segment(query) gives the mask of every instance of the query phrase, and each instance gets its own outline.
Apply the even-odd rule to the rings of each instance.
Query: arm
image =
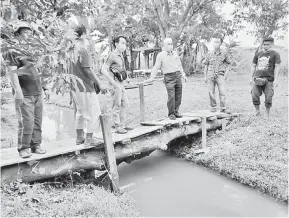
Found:
[[[204,70],[204,80],[206,84],[207,82],[208,69],[209,65],[209,54],[208,54],[205,59],[204,64],[205,65]]]
[[[253,63],[251,67],[251,73],[252,77],[250,81],[250,83],[253,83],[254,79],[254,75],[256,70],[256,68],[258,61],[258,53],[255,53],[253,60]]]
[[[275,80],[274,78],[274,83],[277,88],[278,85],[278,81],[277,83],[280,71],[280,67],[281,59],[279,53],[276,54],[275,63],[274,76]]]
[[[150,76],[149,80],[153,80],[155,77],[158,71],[161,67],[161,54],[160,52],[157,56],[155,64],[151,72],[151,76]]]
[[[110,67],[113,63],[114,62],[112,54],[109,54],[108,58],[107,59],[103,64],[101,70],[101,72],[104,76],[114,87],[118,87],[118,85],[115,81],[113,77],[110,75],[109,71],[110,71],[109,69]]]
[[[15,99],[23,100],[24,97],[23,94],[19,81],[19,79],[17,73],[17,67],[15,66],[8,66],[8,72],[11,83],[12,86],[15,91]]]

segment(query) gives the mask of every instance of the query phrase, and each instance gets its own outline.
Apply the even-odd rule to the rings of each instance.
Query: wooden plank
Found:
[[[21,163],[43,159],[68,153],[88,149],[96,146],[84,146],[84,144],[78,145],[77,146],[75,142],[76,140],[74,137],[73,139],[65,140],[58,141],[53,143],[43,143],[42,147],[47,150],[47,153],[43,154],[34,154],[29,158],[21,158],[19,155],[16,147],[10,148],[6,148],[0,149],[1,161],[1,167],[14,164]],[[101,145],[103,144],[103,140],[99,140],[99,144],[97,145]]]
[[[139,85],[139,89],[140,105],[140,122],[143,122],[145,119],[145,110],[144,95],[144,84],[142,83],[140,84]]]
[[[206,116],[202,117],[202,149],[205,149],[206,147],[206,142],[207,138],[206,140],[207,132],[207,126],[206,128],[207,124],[206,117],[204,117]]]
[[[141,122],[142,125],[147,126],[165,126],[177,124],[183,123],[189,121],[197,121],[201,118],[193,116],[184,116],[181,118],[177,118],[176,120],[172,120],[168,118],[164,118],[156,120],[150,121]]]
[[[112,188],[115,193],[119,193],[120,191],[119,176],[118,174],[116,160],[115,151],[112,139],[111,126],[109,120],[109,115],[105,114],[106,115],[100,115],[100,118],[102,131],[104,142],[105,153],[106,161],[108,169],[109,174],[111,179],[112,184]]]
[[[133,139],[146,134],[156,131],[163,128],[160,126],[145,126],[139,125],[132,130],[125,134],[122,134],[112,133],[112,137],[113,143],[121,142],[128,139]],[[101,133],[99,133],[95,136],[99,139],[103,139],[103,137]]]

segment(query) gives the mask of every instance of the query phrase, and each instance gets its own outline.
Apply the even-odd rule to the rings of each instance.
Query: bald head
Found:
[[[173,45],[172,38],[166,38],[163,40],[164,48],[166,51],[172,51],[173,49]]]

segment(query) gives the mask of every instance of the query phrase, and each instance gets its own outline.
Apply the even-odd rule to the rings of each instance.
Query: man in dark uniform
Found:
[[[23,158],[28,158],[34,153],[39,154],[43,154],[47,152],[41,148],[42,136],[42,114],[43,110],[42,91],[40,77],[36,69],[31,64],[24,60],[19,59],[20,53],[14,50],[10,50],[3,53],[3,57],[6,62],[8,67],[8,71],[13,89],[15,101],[15,107],[19,125],[18,130],[18,149],[19,155]],[[24,42],[32,36],[32,30],[27,24],[22,23],[16,27],[14,33],[20,41]]]

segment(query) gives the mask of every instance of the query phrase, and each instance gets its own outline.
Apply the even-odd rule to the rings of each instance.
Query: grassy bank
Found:
[[[136,212],[131,197],[125,194],[118,197],[111,193],[99,187],[92,185],[81,185],[71,188],[57,188],[50,186],[45,186],[38,184],[31,187],[27,185],[15,186],[12,188],[7,189],[2,188],[1,201],[1,217],[136,217],[140,214]]]

